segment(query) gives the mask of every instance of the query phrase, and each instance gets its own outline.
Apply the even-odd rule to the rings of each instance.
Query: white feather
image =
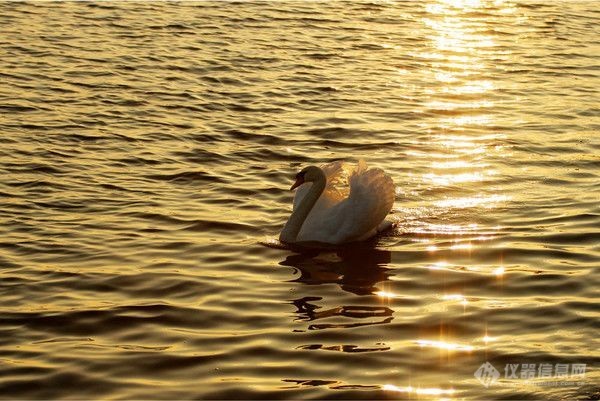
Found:
[[[391,210],[395,199],[395,189],[391,177],[382,170],[377,168],[368,169],[366,163],[362,160],[355,166],[339,161],[328,164],[321,167],[327,178],[327,184],[322,194],[306,218],[298,235],[297,241],[315,241],[334,244],[363,240],[375,235],[379,226]],[[294,211],[310,190],[312,183],[302,185],[297,191],[294,200]]]

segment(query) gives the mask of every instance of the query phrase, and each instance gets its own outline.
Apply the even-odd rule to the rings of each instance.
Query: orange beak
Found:
[[[304,177],[301,176],[297,178],[295,182],[291,187],[290,190],[293,190],[304,183]]]

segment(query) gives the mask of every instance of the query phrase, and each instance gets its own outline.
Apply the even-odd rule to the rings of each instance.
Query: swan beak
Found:
[[[291,187],[290,190],[293,190],[304,183],[304,177],[298,177],[295,182]]]

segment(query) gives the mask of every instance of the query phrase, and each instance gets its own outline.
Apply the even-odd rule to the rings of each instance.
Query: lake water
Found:
[[[210,399],[238,398],[281,399],[598,399],[600,247],[600,14],[597,2],[431,0],[419,2],[0,2],[0,232],[0,398]],[[293,177],[304,165],[361,159],[390,173],[397,187],[394,231],[364,245],[298,255],[275,241],[291,210]],[[488,366],[481,384],[474,374],[486,361],[499,371],[497,380]]]

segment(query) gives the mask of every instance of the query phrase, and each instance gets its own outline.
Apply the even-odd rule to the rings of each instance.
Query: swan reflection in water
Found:
[[[341,289],[350,293],[362,296],[376,294],[379,290],[375,285],[389,280],[390,270],[385,267],[391,261],[391,251],[368,248],[360,248],[356,249],[347,248],[339,250],[313,250],[302,253],[289,255],[280,265],[294,267],[300,276],[290,281],[312,285],[329,284],[334,283],[339,285]],[[333,317],[343,317],[352,319],[352,323],[335,323],[311,324],[307,329],[316,330],[334,328],[345,328],[390,323],[393,318],[393,310],[385,306],[346,305],[324,310],[314,303],[324,298],[316,296],[308,296],[292,300],[297,309],[298,320],[313,321]]]

